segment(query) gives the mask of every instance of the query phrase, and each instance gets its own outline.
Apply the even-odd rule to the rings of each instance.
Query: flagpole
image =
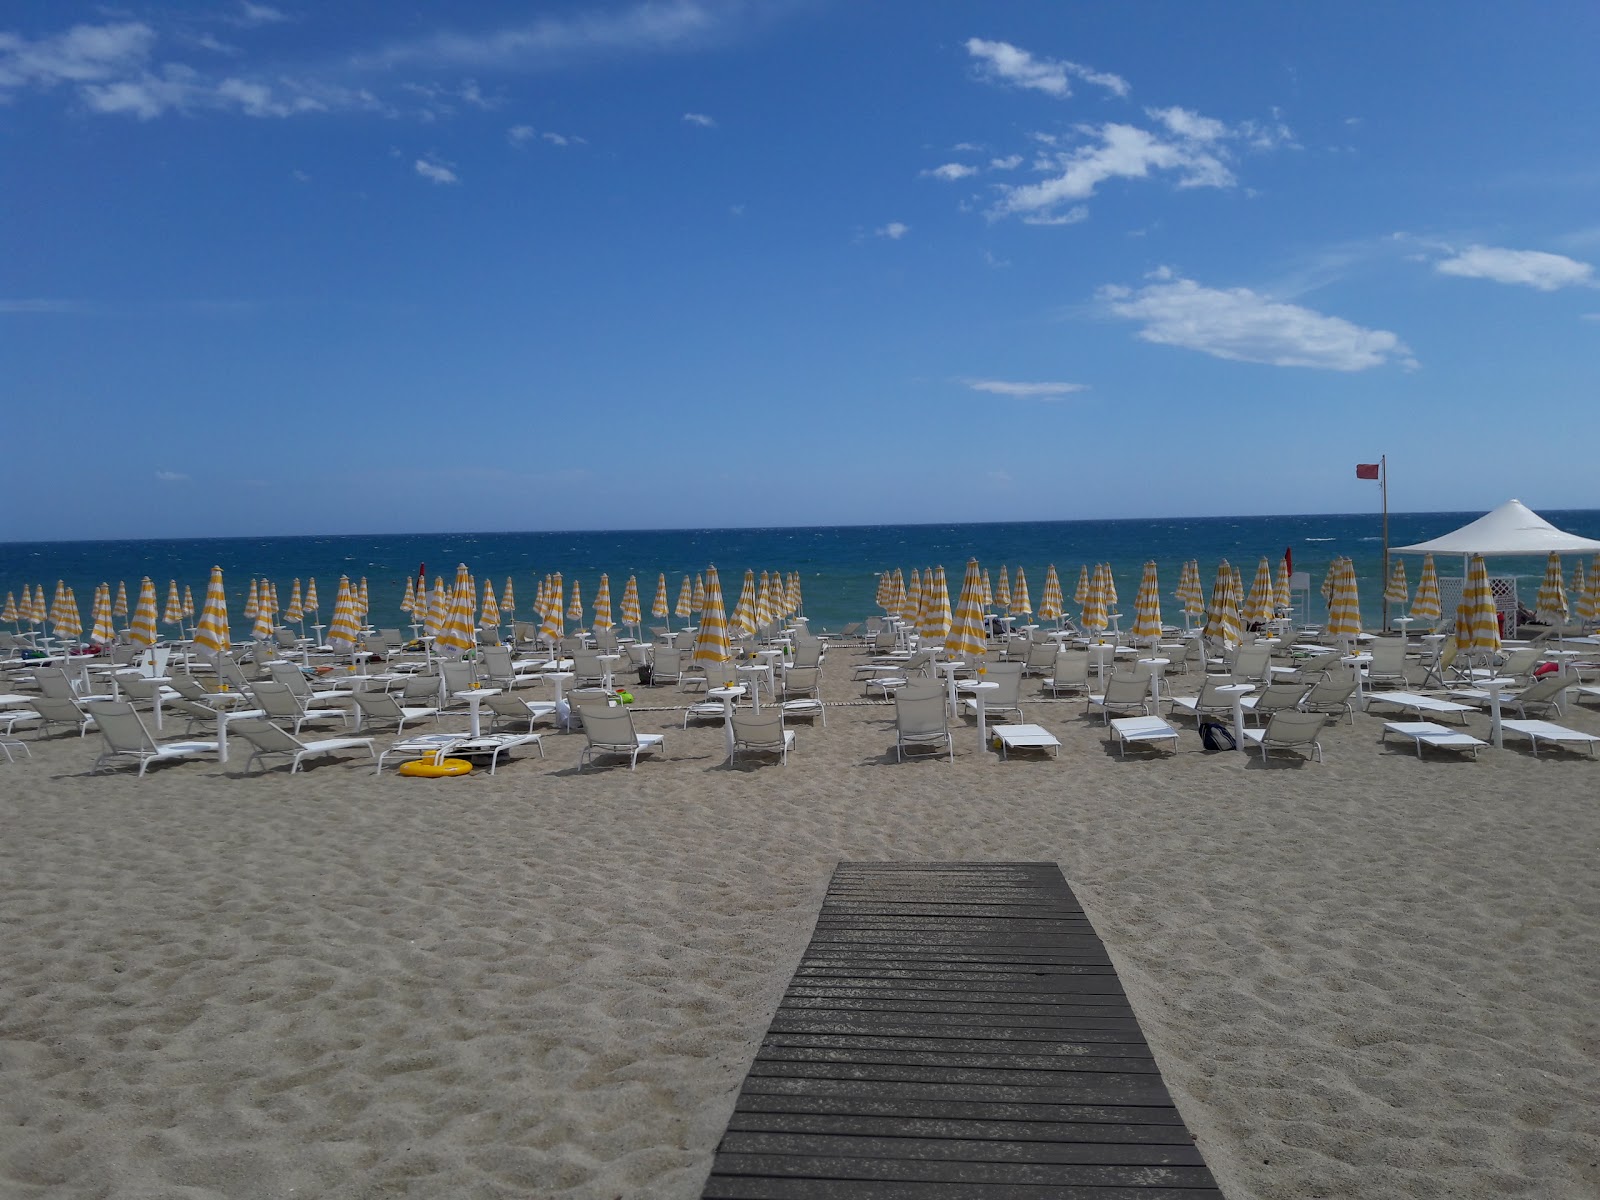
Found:
[[[1382,613],[1382,629],[1386,634],[1389,630],[1389,611],[1388,584],[1390,573],[1390,562],[1387,493],[1386,455],[1381,455],[1379,467],[1381,496],[1382,500],[1382,529],[1383,561],[1382,584],[1383,588]]]

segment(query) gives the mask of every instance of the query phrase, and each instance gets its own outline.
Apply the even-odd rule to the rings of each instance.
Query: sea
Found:
[[[616,617],[627,578],[636,576],[647,625],[659,575],[665,574],[673,606],[683,577],[716,565],[731,612],[746,569],[801,573],[803,609],[813,629],[828,630],[879,613],[874,601],[880,571],[944,566],[954,602],[969,557],[993,573],[1024,569],[1035,609],[1041,597],[1048,564],[1056,565],[1070,611],[1081,564],[1110,563],[1127,620],[1146,560],[1157,562],[1165,617],[1174,621],[1178,611],[1172,596],[1183,560],[1198,558],[1207,593],[1222,558],[1240,568],[1247,589],[1261,556],[1276,562],[1288,551],[1296,569],[1312,576],[1304,619],[1324,616],[1319,586],[1333,557],[1348,554],[1355,564],[1365,625],[1376,628],[1382,612],[1382,528],[1377,513],[951,524],[558,532],[505,532],[0,543],[0,594],[43,583],[52,596],[58,579],[73,587],[86,625],[95,584],[126,582],[131,605],[144,575],[153,578],[163,608],[169,579],[190,587],[200,605],[212,566],[222,567],[236,634],[250,580],[272,580],[285,606],[294,580],[317,579],[322,621],[328,620],[341,576],[367,580],[372,624],[402,626],[404,584],[421,570],[453,580],[458,564],[466,564],[481,590],[493,578],[497,597],[511,579],[521,619],[529,619],[537,580],[554,571],[581,585],[584,603],[591,605],[602,573],[607,574]],[[1390,544],[1401,545],[1441,536],[1482,513],[1390,513]],[[1515,577],[1530,606],[1546,566],[1542,560],[1506,558],[1490,562],[1491,575]],[[1554,525],[1576,534],[1600,539],[1600,509],[1541,512]],[[1441,577],[1460,573],[1459,559],[1436,561]],[[1416,584],[1421,559],[1406,555],[1409,584]]]

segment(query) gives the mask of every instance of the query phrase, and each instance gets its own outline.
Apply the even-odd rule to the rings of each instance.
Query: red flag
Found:
[[[1293,562],[1292,547],[1286,547],[1284,556],[1284,560],[1287,572],[1291,575],[1293,574]]]
[[[1379,464],[1366,463],[1368,464],[1356,464],[1356,476],[1359,479],[1370,480],[1378,480],[1380,468]]]

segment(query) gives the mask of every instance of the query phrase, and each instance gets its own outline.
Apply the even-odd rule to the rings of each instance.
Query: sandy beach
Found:
[[[830,871],[839,860],[1056,860],[1105,939],[1183,1115],[1230,1198],[1594,1196],[1600,1193],[1600,873],[1600,763],[1570,752],[1485,751],[1478,762],[1378,741],[1381,717],[1364,714],[1325,733],[1326,763],[1275,764],[1202,749],[1187,725],[1177,756],[1137,750],[1122,762],[1080,700],[1042,701],[1025,685],[1026,715],[1062,738],[1060,759],[987,753],[970,725],[956,730],[956,759],[895,763],[891,708],[840,704],[822,728],[800,723],[791,762],[724,768],[720,722],[680,729],[675,688],[637,688],[639,729],[667,733],[667,759],[578,772],[582,736],[547,734],[545,751],[454,781],[377,777],[364,755],[243,778],[243,757],[89,776],[99,738],[31,740],[35,757],[1,767],[0,1196],[225,1200],[292,1197],[695,1197],[741,1081],[811,930]],[[856,701],[848,649],[834,648],[825,671],[829,700]],[[1600,710],[1576,706],[1565,721],[1600,734]]]

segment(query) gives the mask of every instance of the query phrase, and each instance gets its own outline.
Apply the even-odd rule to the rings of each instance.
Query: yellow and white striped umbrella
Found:
[[[20,615],[14,592],[7,591],[4,608],[0,610],[0,621],[8,621],[16,624],[20,624]]]
[[[1574,568],[1573,585],[1574,615],[1581,621],[1586,623],[1600,620],[1600,563],[1586,574],[1581,559]]]
[[[1033,613],[1025,572],[1021,565],[1016,570],[1012,593],[1012,601],[1010,611],[1026,615]]]
[[[704,575],[697,573],[695,577],[695,583],[692,600],[692,611],[698,613],[704,608],[706,597],[706,581]]]
[[[268,584],[269,593],[270,611],[275,620],[281,611],[275,582]]]
[[[982,576],[983,590],[981,602],[985,610],[994,605],[994,595],[989,569],[984,569]]]
[[[1235,591],[1235,573],[1225,558],[1219,566],[1210,597],[1204,634],[1229,646],[1238,644],[1242,638],[1242,631],[1239,619],[1239,603]]]
[[[1353,637],[1361,632],[1361,618],[1357,579],[1352,560],[1347,557],[1340,560],[1334,582],[1326,632],[1336,637]]]
[[[720,581],[715,565],[708,567],[703,577],[698,577],[701,584],[702,602],[699,612],[699,626],[692,658],[711,667],[728,661],[731,655],[728,627]],[[707,674],[713,686],[729,681],[716,679],[713,672]]]
[[[115,632],[109,583],[102,583],[96,587],[91,612],[91,641],[103,645],[110,644],[115,638]]]
[[[327,642],[336,652],[347,653],[353,651],[359,634],[359,621],[356,598],[348,577],[341,575],[333,611],[327,634]]]
[[[949,629],[944,638],[944,645],[947,656],[957,660],[970,659],[982,654],[987,645],[983,617],[983,582],[977,559],[973,558],[968,561],[958,602]]]
[[[630,575],[626,583],[621,603],[621,616],[623,624],[637,629],[642,623],[642,616],[636,576]]]
[[[204,601],[193,635],[193,644],[203,653],[212,657],[226,652],[230,646],[229,617],[221,567],[213,566]]]
[[[1272,619],[1275,600],[1275,592],[1269,560],[1263,555],[1259,560],[1255,576],[1241,616],[1246,624],[1261,625]]]
[[[558,572],[548,582],[544,605],[542,611],[541,634],[554,646],[564,635],[563,599],[564,583],[562,575]]]
[[[608,630],[614,628],[609,576],[603,572],[595,595],[594,608],[594,628]]]
[[[370,607],[367,577],[362,577],[355,595],[357,603],[359,616],[364,621],[370,613]]]
[[[581,624],[583,619],[584,611],[581,595],[581,582],[575,578],[571,591],[571,600],[565,612],[568,619]]]
[[[427,632],[436,638],[442,632],[448,623],[452,602],[452,596],[441,576],[436,575],[432,595],[427,608],[425,627]]]
[[[1404,558],[1396,557],[1383,597],[1390,605],[1405,606],[1409,599],[1409,593]]]
[[[1088,564],[1081,564],[1077,585],[1074,592],[1074,601],[1081,611],[1088,600],[1092,586],[1092,581]]]
[[[788,605],[786,615],[791,616],[803,614],[803,598],[800,572],[798,570],[792,573],[788,588]]]
[[[923,584],[920,570],[913,567],[911,574],[906,596],[906,619],[920,625],[923,607]]]
[[[1432,622],[1440,621],[1443,613],[1441,595],[1432,553],[1424,556],[1418,584],[1410,605],[1408,615],[1415,618]]]
[[[1205,615],[1206,610],[1198,559],[1189,559],[1184,565],[1184,577],[1180,582],[1177,596],[1187,619],[1192,620]]]
[[[732,630],[741,636],[748,636],[754,633],[756,626],[757,585],[753,569],[746,568],[740,596],[731,619]]]
[[[508,575],[500,597],[499,606],[503,619],[508,620],[514,617],[516,609],[515,596],[512,577]]]
[[[264,582],[259,596],[258,610],[252,626],[251,636],[254,640],[264,641],[272,637],[273,623],[273,613],[269,598],[270,589]]]
[[[998,583],[994,598],[995,605],[1005,610],[1009,616],[1012,605],[1012,597],[1007,564],[1002,564],[998,574]]]
[[[479,617],[479,624],[484,628],[494,628],[499,625],[501,619],[498,602],[494,592],[492,581],[486,578],[483,600]]]
[[[1098,564],[1089,580],[1081,607],[1081,617],[1084,627],[1092,631],[1102,631],[1109,626],[1108,608],[1105,599],[1103,585],[1103,573]]]
[[[408,575],[404,592],[400,606],[400,610],[405,613],[410,614],[415,610],[415,589],[414,582]]]
[[[876,606],[888,612],[888,601],[892,591],[892,575],[889,571],[879,572],[874,602]]]
[[[11,619],[18,623],[32,620],[32,611],[33,603],[31,586],[25,583],[23,589],[22,598],[15,608],[15,616]]]
[[[185,584],[183,590],[183,615],[192,620],[197,616],[197,610],[190,586]],[[314,596],[314,580],[312,595]]]
[[[763,571],[757,597],[757,618],[758,626],[765,627],[780,620],[783,616],[782,609],[786,596],[780,595],[780,578],[777,572],[770,573]]]
[[[73,589],[69,587],[60,587],[50,617],[56,637],[64,641],[75,641],[81,638],[83,630],[81,616]]]
[[[41,625],[49,620],[50,607],[46,602],[44,585],[41,583],[35,587],[32,608],[32,622]],[[57,590],[58,598],[64,590],[64,584],[58,581]]]
[[[284,610],[284,617],[285,621],[299,622],[303,620],[305,610],[300,580],[297,576],[293,581],[289,606]],[[408,588],[411,582],[408,577]]]
[[[537,583],[533,607],[535,612],[542,619],[549,605],[550,583],[550,576],[546,575]]]
[[[319,602],[315,577],[309,577],[308,579],[303,609],[305,613],[314,614],[319,611]]]
[[[928,570],[924,583],[925,601],[923,607],[923,617],[918,631],[925,639],[942,643],[951,626],[952,616],[943,566]]]
[[[904,618],[907,601],[906,587],[902,569],[897,567],[892,574],[892,582],[889,603],[889,613]]]
[[[1159,596],[1158,570],[1155,560],[1148,560],[1144,565],[1140,586],[1136,598],[1136,612],[1134,624],[1130,632],[1134,638],[1148,640],[1152,645],[1159,641],[1162,631],[1162,619]]]
[[[1240,569],[1236,566],[1231,566],[1234,582],[1233,593],[1242,615],[1244,603],[1246,596]]]
[[[1320,592],[1326,604],[1331,605],[1341,557],[1335,557],[1330,563],[1320,588]]]
[[[690,619],[696,611],[694,607],[692,583],[690,577],[686,574],[682,580],[674,612],[680,619]]]
[[[1102,573],[1102,587],[1108,615],[1118,611],[1119,600],[1113,572],[1109,562],[1105,562],[1099,565]]]
[[[670,611],[667,581],[664,572],[659,572],[658,577],[658,584],[651,611],[653,619],[670,621]]]
[[[1569,612],[1561,561],[1557,552],[1551,552],[1548,557],[1546,572],[1538,592],[1535,606],[1536,614],[1554,624],[1565,622]]]
[[[1274,602],[1275,610],[1285,613],[1290,609],[1292,601],[1291,594],[1291,584],[1288,555],[1278,559],[1274,592]]]
[[[1455,640],[1459,650],[1497,652],[1501,644],[1495,602],[1484,558],[1480,555],[1473,555],[1470,560],[1462,596],[1456,618]]]
[[[1041,620],[1055,620],[1059,622],[1065,615],[1062,589],[1054,564],[1048,564],[1038,615]]]
[[[133,645],[143,648],[153,646],[158,639],[158,607],[155,586],[147,575],[141,581],[138,600],[132,619],[130,630]]]
[[[115,601],[111,608],[111,615],[117,618],[126,618],[129,613],[129,603],[125,581],[119,581]],[[109,585],[107,585],[108,594],[109,596]]]
[[[246,621],[254,621],[259,608],[259,596],[258,583],[255,578],[251,578],[244,608],[243,616]]]
[[[476,606],[472,580],[466,565],[458,564],[455,586],[452,590],[449,615],[442,630],[436,637],[435,646],[446,657],[459,658],[475,646],[474,618]]]

